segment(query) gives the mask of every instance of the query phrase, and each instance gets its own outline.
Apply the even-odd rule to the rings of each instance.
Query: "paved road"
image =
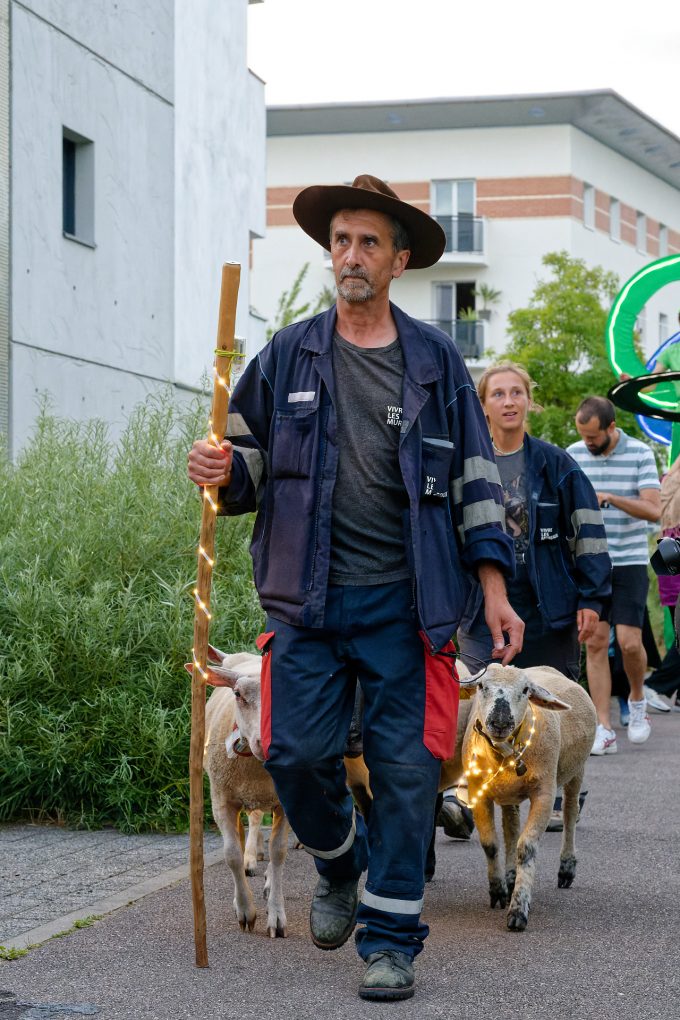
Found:
[[[289,932],[287,940],[268,940],[262,914],[252,935],[241,934],[231,913],[231,884],[221,863],[206,870],[210,967],[205,971],[194,968],[190,890],[174,870],[154,877],[155,883],[174,882],[64,938],[50,940],[24,957],[0,965],[0,1020],[94,1016],[107,1020],[221,1020],[291,1016],[312,1020],[380,1015],[471,1020],[532,1020],[546,1017],[591,1020],[676,1020],[680,1015],[680,870],[677,865],[680,834],[680,714],[654,717],[654,734],[645,747],[632,747],[621,732],[618,755],[588,761],[588,804],[577,830],[579,861],[576,883],[570,891],[556,888],[560,835],[547,833],[542,842],[532,914],[526,933],[508,933],[502,913],[488,910],[484,859],[476,838],[466,844],[439,837],[437,876],[427,892],[425,914],[432,934],[417,964],[418,996],[409,1002],[387,1006],[360,1002],[355,993],[361,969],[351,943],[331,954],[313,949],[307,931],[308,904],[314,881],[313,863],[303,852],[290,851],[286,877]],[[89,878],[91,902],[80,905],[81,917],[95,912],[98,885]],[[31,862],[35,873],[55,863],[37,851]],[[82,855],[74,849],[71,874],[77,876]],[[261,875],[251,880],[258,898],[264,882]]]

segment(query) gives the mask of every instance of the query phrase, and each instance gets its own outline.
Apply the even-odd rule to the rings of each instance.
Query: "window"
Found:
[[[478,321],[475,305],[475,281],[459,281],[433,284],[433,304],[435,325],[452,337],[464,357],[479,358],[483,352],[483,322]]]
[[[595,191],[594,186],[584,183],[583,190],[583,221],[585,226],[590,229],[594,229],[595,223]]]
[[[62,140],[62,182],[63,186],[62,227],[64,235],[70,239],[94,246],[94,143],[64,126]]]
[[[445,332],[451,335],[454,321],[456,317],[455,310],[455,284],[451,283],[440,283],[434,285],[434,308],[435,324]]]
[[[621,225],[620,204],[619,200],[610,197],[610,238],[614,241],[619,242],[621,238]]]
[[[474,180],[434,180],[431,193],[433,215],[445,231],[447,239],[445,252],[470,252],[482,250],[481,220],[475,218],[476,189]]]
[[[659,326],[658,341],[660,344],[669,338],[668,321],[668,316],[663,313],[659,313]]]
[[[645,254],[647,250],[647,240],[646,236],[647,230],[646,215],[638,211],[636,218],[636,246],[637,250]]]
[[[668,254],[668,228],[663,224],[659,224],[659,257],[666,257]]]

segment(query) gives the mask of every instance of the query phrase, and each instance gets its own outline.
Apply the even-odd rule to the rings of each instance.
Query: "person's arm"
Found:
[[[622,511],[635,518],[655,523],[659,521],[661,512],[660,493],[658,488],[639,489],[639,497],[626,497],[607,492],[598,491],[596,494],[600,507],[605,503]]]
[[[485,619],[491,633],[493,644],[492,658],[501,660],[501,665],[507,665],[522,648],[525,625],[508,601],[504,577],[501,571],[495,564],[483,562],[478,564],[478,577],[483,590]],[[505,644],[504,633],[508,633],[508,645]]]
[[[274,378],[273,339],[263,353],[250,362],[235,389],[229,404],[227,437],[218,447],[206,440],[199,440],[194,443],[188,457],[188,477],[200,486],[215,485],[219,486],[218,501],[218,514],[232,516],[256,510],[263,491],[266,474],[266,451],[273,408],[273,394],[269,380]]]
[[[563,517],[567,524],[569,545],[572,555],[573,579],[579,591],[576,618],[579,642],[583,643],[593,636],[605,604],[611,596],[611,565],[603,519],[596,494],[591,483],[582,469],[575,464],[560,478],[557,488]]]

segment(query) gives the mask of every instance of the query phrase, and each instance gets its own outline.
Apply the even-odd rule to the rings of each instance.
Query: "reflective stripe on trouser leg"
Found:
[[[349,850],[353,845],[356,833],[356,813],[353,809],[351,828],[346,840],[340,846],[335,849],[325,851],[312,848],[303,842],[304,849],[313,856],[325,860],[333,860],[339,858]]]
[[[346,775],[342,760],[320,762],[313,766],[281,767],[271,757],[264,765],[272,777],[280,801],[290,824],[298,839],[313,857],[318,873],[330,879],[345,879],[356,878],[366,869],[368,861],[368,846],[365,823],[361,817],[355,815],[352,798],[346,784]]]
[[[379,896],[373,894],[364,889],[361,898],[361,902],[367,906],[380,911],[396,914],[419,914],[424,904],[424,896],[417,900],[408,900]]]

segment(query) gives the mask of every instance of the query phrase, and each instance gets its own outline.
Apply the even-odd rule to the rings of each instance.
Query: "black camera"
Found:
[[[659,540],[657,548],[650,560],[651,567],[657,575],[662,575],[666,576],[680,574],[680,541],[674,538],[669,537],[665,537]]]

